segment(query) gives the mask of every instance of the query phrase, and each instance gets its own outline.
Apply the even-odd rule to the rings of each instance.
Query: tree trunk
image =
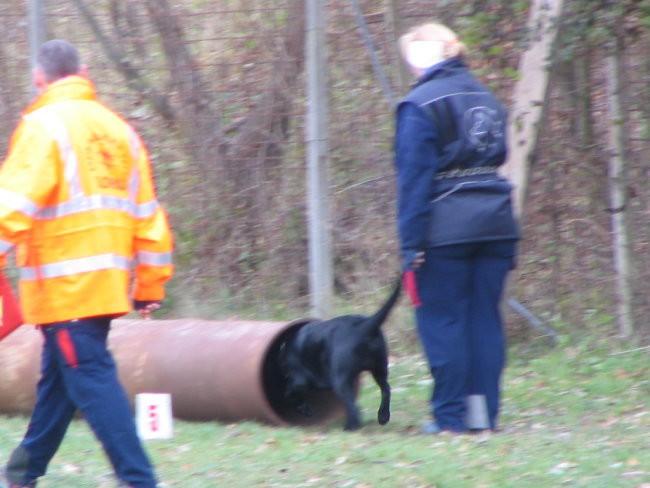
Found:
[[[387,4],[386,8],[387,12],[389,27],[393,34],[393,46],[395,57],[397,61],[397,76],[399,93],[404,93],[409,84],[412,79],[412,75],[408,69],[407,65],[402,60],[398,42],[399,38],[404,32],[404,22],[399,10],[398,0],[387,0]]]
[[[590,68],[591,64],[591,58],[589,50],[586,48],[585,52],[578,56],[573,61],[574,75],[576,80],[575,91],[577,110],[576,120],[578,129],[580,136],[580,142],[583,148],[589,148],[593,146],[594,142],[594,135],[592,114]]]
[[[504,176],[508,177],[515,187],[515,211],[520,218],[523,212],[523,205],[527,190],[529,166],[534,157],[547,99],[550,61],[558,30],[558,19],[563,7],[563,0],[532,0],[528,24],[529,44],[520,62],[519,69],[521,76],[515,87],[508,132],[509,146],[509,157],[502,169]]]
[[[608,170],[610,203],[612,216],[612,224],[613,250],[616,276],[617,312],[617,322],[619,334],[624,337],[629,337],[633,332],[632,294],[630,281],[631,277],[630,248],[628,222],[628,202],[626,168],[626,148],[625,113],[623,112],[620,58],[621,54],[618,38],[612,35],[612,46],[607,58],[607,71],[608,97],[610,117],[609,138],[610,156]]]

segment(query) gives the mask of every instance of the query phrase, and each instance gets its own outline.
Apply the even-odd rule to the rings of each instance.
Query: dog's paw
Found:
[[[379,410],[378,413],[378,417],[377,417],[379,425],[384,425],[388,423],[390,419],[390,411],[386,409],[387,410]]]
[[[344,426],[344,430],[350,432],[358,430],[361,426],[360,422],[357,420],[347,420]]]

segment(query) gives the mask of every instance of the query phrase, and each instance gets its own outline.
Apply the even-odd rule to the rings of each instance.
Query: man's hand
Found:
[[[144,301],[134,300],[134,307],[136,311],[143,319],[147,320],[151,318],[151,314],[161,308],[161,301]]]

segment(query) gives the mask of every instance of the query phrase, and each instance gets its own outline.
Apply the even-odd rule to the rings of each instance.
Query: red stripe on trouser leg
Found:
[[[63,329],[56,332],[57,343],[69,367],[76,368],[78,365],[78,361],[75,347],[69,332],[67,329]]]

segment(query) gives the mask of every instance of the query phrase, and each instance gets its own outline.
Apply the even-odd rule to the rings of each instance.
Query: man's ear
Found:
[[[38,91],[42,91],[48,84],[44,72],[39,68],[34,68],[32,72],[33,83],[35,87]]]

